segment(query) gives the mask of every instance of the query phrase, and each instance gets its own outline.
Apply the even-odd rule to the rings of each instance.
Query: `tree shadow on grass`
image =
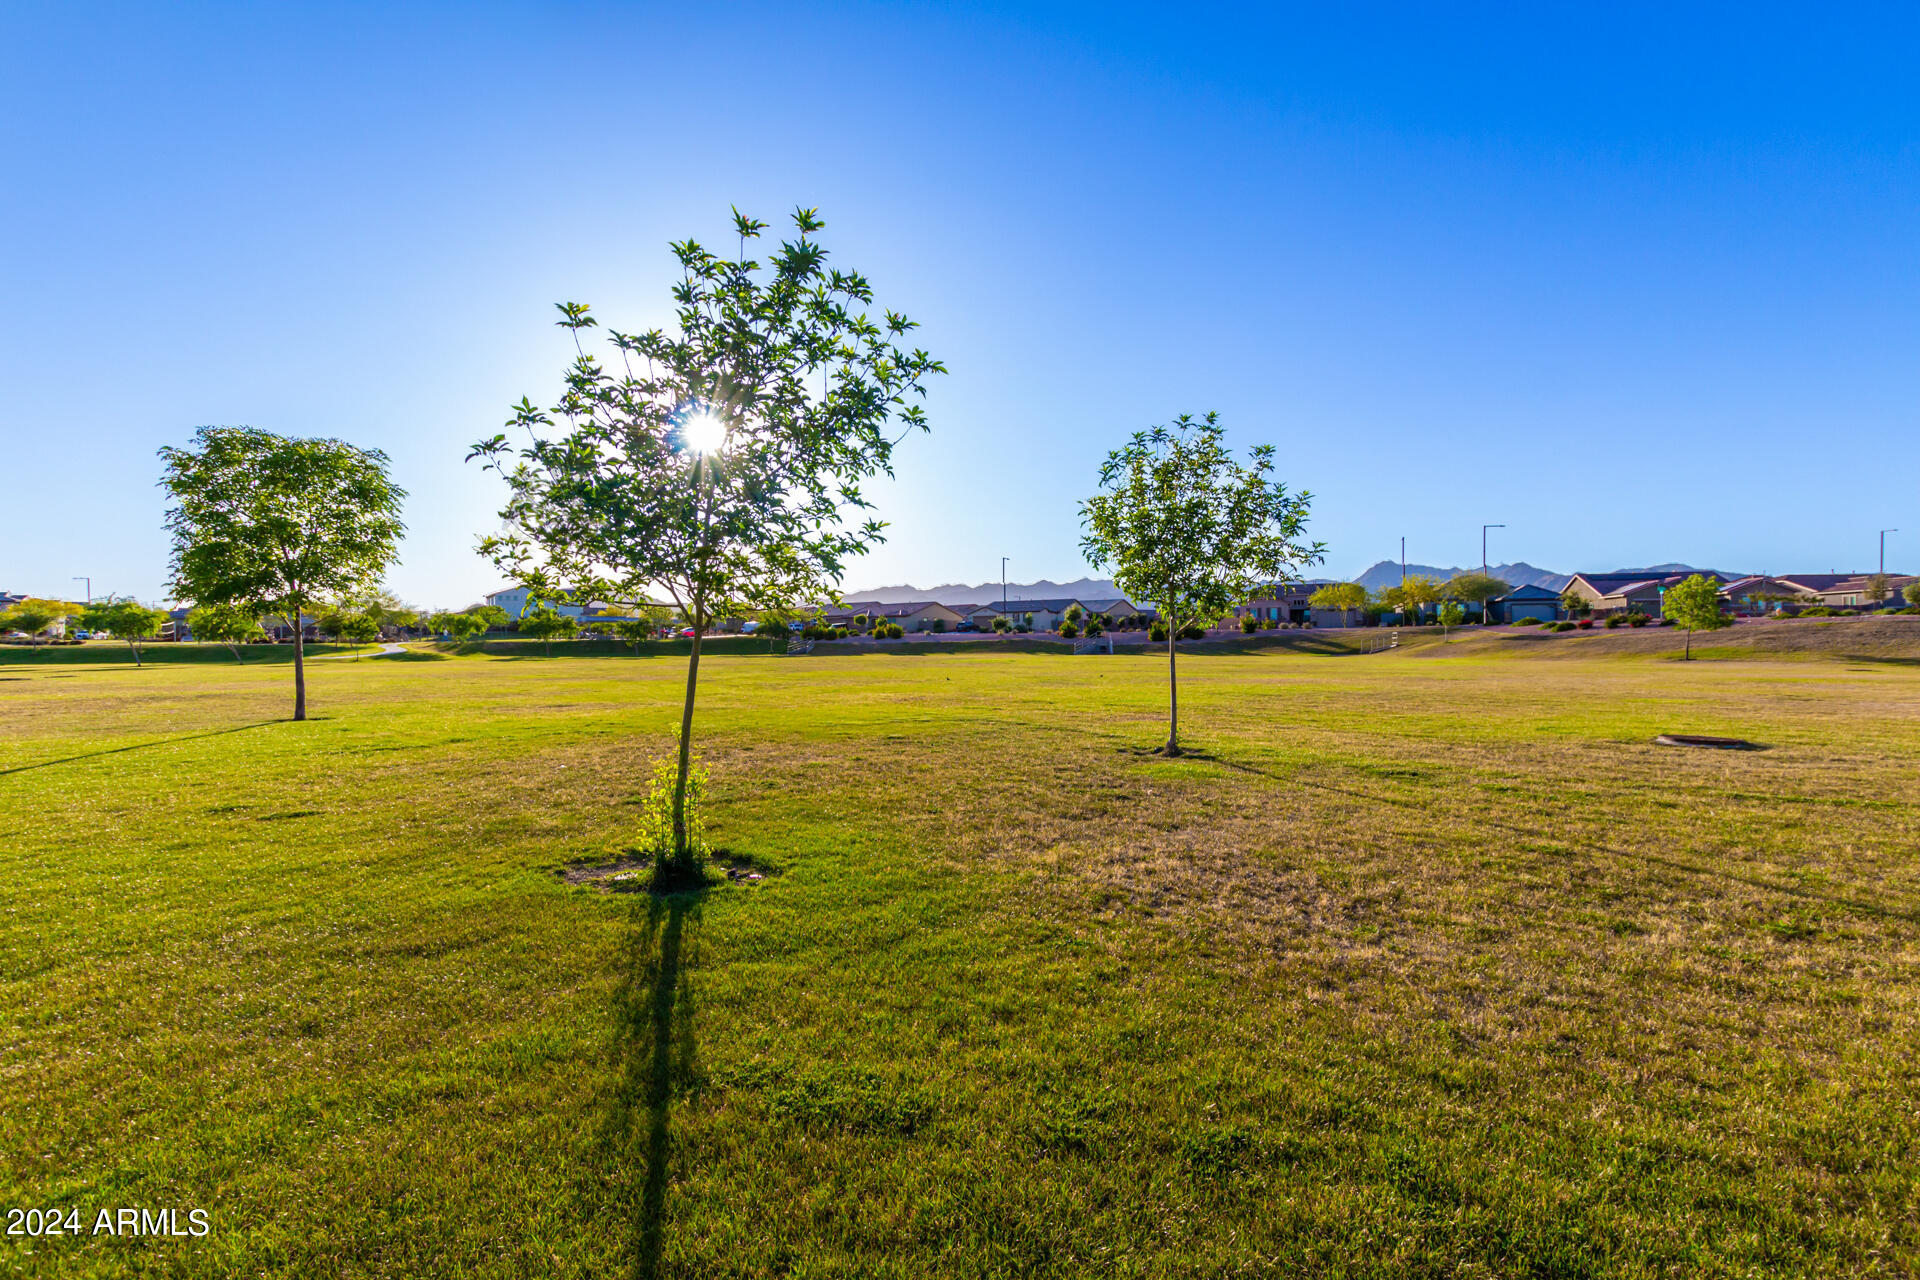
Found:
[[[618,1076],[603,1133],[603,1147],[632,1220],[630,1275],[639,1280],[656,1280],[663,1272],[666,1202],[673,1155],[671,1112],[675,1097],[685,1092],[695,1077],[694,1004],[685,976],[705,890],[649,895],[635,906],[639,919],[626,960],[626,977],[615,999],[614,1056]],[[636,1196],[626,1171],[637,1167],[641,1175]]]
[[[71,763],[116,754],[147,749],[158,746],[242,732],[284,722],[278,719],[253,724],[237,726],[203,733],[182,735],[93,752],[0,770],[0,777],[67,763]],[[309,717],[310,722],[322,717]]]

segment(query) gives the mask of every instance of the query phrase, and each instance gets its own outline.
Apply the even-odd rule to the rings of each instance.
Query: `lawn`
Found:
[[[728,864],[763,875],[668,899],[570,881],[569,864],[620,858],[654,759],[669,750],[685,664],[674,657],[421,654],[312,664],[309,723],[293,724],[284,662],[112,662],[95,652],[0,656],[0,1205],[77,1210],[83,1234],[0,1243],[0,1274],[95,1276],[1906,1276],[1920,1269],[1920,663],[1831,652],[1682,663],[1596,637],[1335,656],[1270,649],[1183,658],[1183,720],[1198,756],[1164,762],[1162,658],[983,652],[721,657],[704,662],[700,743],[711,772],[710,831]],[[90,1232],[98,1212],[204,1209],[206,1236],[133,1240]],[[1662,730],[1744,736],[1766,749],[1734,753],[1651,746]]]

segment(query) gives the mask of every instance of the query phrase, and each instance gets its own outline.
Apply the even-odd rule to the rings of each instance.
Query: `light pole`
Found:
[[[1003,591],[1002,614],[1005,615],[1007,610],[1007,584],[1006,569],[1009,557],[1002,556],[1002,577]]]
[[[1407,575],[1405,539],[1403,535],[1400,539],[1400,556],[1402,571],[1402,586],[1404,587]]]
[[[1497,527],[1504,528],[1505,524],[1482,524],[1483,546],[1483,577],[1490,577],[1487,548],[1487,531],[1491,528]],[[1483,599],[1483,626],[1488,623],[1490,601]]]
[[[90,576],[75,575],[72,580],[83,581],[86,585],[86,603],[91,604],[92,598]]]
[[[1885,566],[1885,537],[1887,533],[1901,531],[1897,529],[1887,529],[1879,531],[1879,574],[1884,576]]]

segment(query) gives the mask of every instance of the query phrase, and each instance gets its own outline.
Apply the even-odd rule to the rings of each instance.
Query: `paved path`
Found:
[[[399,644],[391,643],[382,643],[380,652],[376,654],[364,654],[360,653],[321,655],[310,660],[314,661],[350,659],[364,657],[381,657],[402,654],[406,652],[405,647]]]

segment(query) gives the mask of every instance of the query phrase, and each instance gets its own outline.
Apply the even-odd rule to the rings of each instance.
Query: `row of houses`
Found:
[[[1908,585],[1918,580],[1912,575],[1885,574],[1885,595],[1875,599],[1872,573],[1725,576],[1710,572],[1702,575],[1720,584],[1720,594],[1729,612],[1751,616],[1766,613],[1788,604],[1856,608],[1870,607],[1887,599],[1897,599]],[[1682,574],[1650,577],[1644,574],[1576,574],[1564,592],[1581,597],[1594,614],[1637,613],[1660,616],[1665,592],[1692,574]]]
[[[996,618],[1005,618],[1010,626],[1030,625],[1035,630],[1056,630],[1076,605],[1087,616],[1100,615],[1116,626],[1143,625],[1157,615],[1123,598],[1085,599],[1067,597],[1039,599],[1011,599],[1004,602],[974,603],[852,601],[820,610],[828,626],[849,626],[862,614],[872,622],[887,621],[910,633],[968,630],[988,631],[994,628]]]

